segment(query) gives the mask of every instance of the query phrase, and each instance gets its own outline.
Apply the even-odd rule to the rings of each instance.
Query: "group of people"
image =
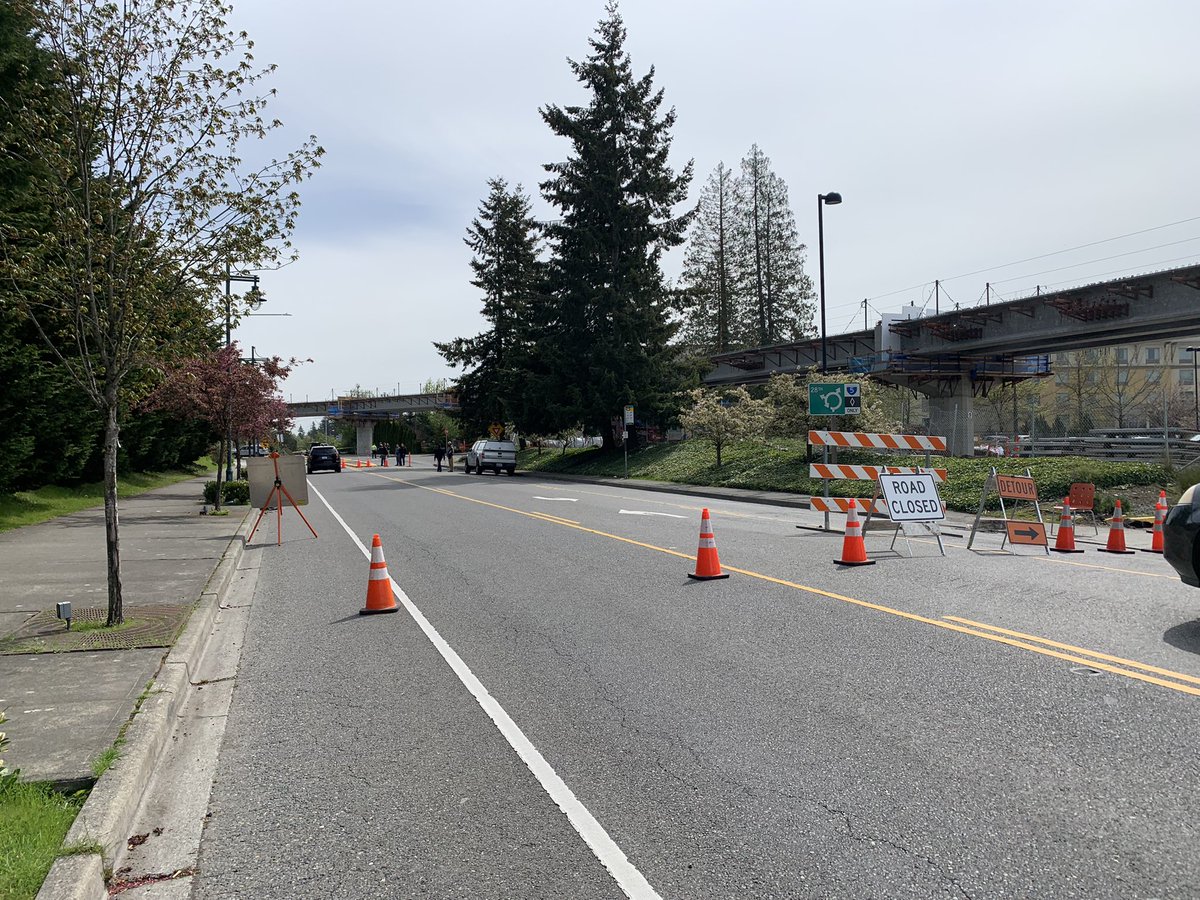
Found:
[[[397,466],[404,466],[408,453],[408,449],[404,443],[400,443],[393,448],[386,442],[371,444],[371,459],[384,459],[394,452]],[[454,445],[451,441],[445,445],[439,445],[434,448],[433,453],[437,471],[442,471],[443,462],[448,462],[449,468],[453,470]]]
[[[378,444],[373,443],[371,447],[371,455],[372,459],[376,459],[385,460],[393,451],[396,458],[396,465],[401,466],[405,465],[405,461],[409,451],[403,442],[398,444],[393,448],[386,442],[381,442]]]

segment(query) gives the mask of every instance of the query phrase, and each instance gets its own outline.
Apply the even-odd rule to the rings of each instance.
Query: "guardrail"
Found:
[[[1004,445],[1005,455],[1025,457],[1080,456],[1111,461],[1163,462],[1169,457],[1171,464],[1183,468],[1200,462],[1200,442],[1177,438],[1162,439],[1151,436],[1123,437],[1108,436],[1027,439]]]

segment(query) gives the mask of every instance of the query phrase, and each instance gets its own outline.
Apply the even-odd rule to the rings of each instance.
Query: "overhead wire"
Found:
[[[1200,215],[1104,239],[1089,242],[1060,250],[1028,257],[1011,262],[983,268],[953,276],[941,280],[949,281],[1006,268],[1107,243],[1200,220]],[[871,298],[876,300],[919,289],[926,286],[927,282],[876,295]]]

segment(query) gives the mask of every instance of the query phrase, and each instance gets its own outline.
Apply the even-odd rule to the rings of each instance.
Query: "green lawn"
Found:
[[[0,532],[42,522],[103,504],[104,486],[101,482],[86,484],[71,488],[51,486],[32,491],[0,495]],[[130,473],[118,477],[118,496],[124,498],[200,476],[215,470],[210,461],[200,461],[187,469],[152,473]]]
[[[0,780],[0,900],[30,900],[36,896],[54,860],[60,853],[63,841],[83,802],[83,797],[67,797],[53,791],[44,785]]]
[[[947,482],[941,486],[941,496],[951,509],[974,513],[978,508],[982,487],[992,464],[1003,474],[1024,474],[1027,467],[1031,470],[1044,501],[1064,497],[1073,481],[1093,482],[1097,487],[1097,511],[1120,496],[1127,514],[1153,513],[1154,498],[1162,487],[1172,501],[1180,492],[1174,474],[1156,464],[1106,462],[1080,457],[1027,459],[934,457],[933,466],[948,469]],[[779,439],[768,442],[745,442],[722,448],[722,466],[718,469],[712,444],[697,440],[650,446],[629,454],[630,478],[709,486],[723,486],[788,492],[808,495],[822,492],[822,481],[809,478],[804,441]],[[620,478],[624,473],[624,455],[620,452],[606,454],[597,449],[568,450],[544,449],[539,457],[535,449],[521,452],[518,463],[521,469],[551,471]],[[842,450],[837,461],[848,464],[923,465],[924,456]],[[831,493],[840,496],[870,497],[875,489],[873,481],[833,481]],[[999,508],[994,494],[988,508]]]

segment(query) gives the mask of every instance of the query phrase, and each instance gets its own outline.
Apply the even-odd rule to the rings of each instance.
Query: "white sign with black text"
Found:
[[[880,473],[879,482],[889,517],[893,522],[926,522],[943,520],[945,515],[933,473],[907,474],[884,474]]]

